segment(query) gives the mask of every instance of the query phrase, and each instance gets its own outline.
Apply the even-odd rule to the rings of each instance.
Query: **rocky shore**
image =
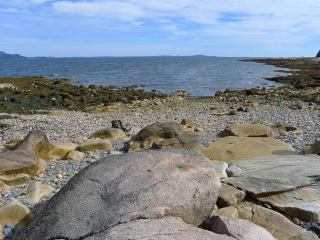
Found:
[[[305,176],[313,182],[300,180],[283,187],[280,180],[273,185],[272,180],[279,179],[272,174],[273,179],[260,180],[260,186],[273,186],[270,190],[256,189],[243,179],[247,173],[238,174],[234,169],[244,169],[248,168],[244,159],[252,159],[256,157],[271,156],[275,158],[258,161],[279,161],[278,170],[283,168],[282,161],[296,161],[297,156],[303,156],[298,162],[305,158],[305,165],[311,169],[313,164],[315,173],[318,168],[316,161],[317,155],[310,155],[305,153],[317,153],[315,142],[320,140],[319,116],[320,110],[318,93],[319,87],[296,88],[289,86],[277,89],[257,89],[217,92],[215,97],[191,98],[184,91],[169,95],[141,95],[138,100],[131,97],[130,101],[87,106],[86,111],[69,110],[72,105],[66,106],[68,110],[61,109],[61,102],[58,109],[44,109],[42,105],[35,111],[23,109],[24,114],[19,114],[15,110],[0,114],[1,122],[1,135],[0,142],[3,154],[12,153],[16,151],[26,151],[35,150],[45,162],[28,177],[17,184],[13,183],[6,186],[0,185],[2,196],[0,200],[0,209],[15,204],[14,208],[21,212],[21,204],[26,207],[30,220],[24,216],[26,222],[20,230],[14,229],[19,223],[6,219],[5,214],[0,215],[0,223],[6,230],[6,235],[12,237],[8,232],[22,231],[35,215],[37,220],[27,228],[28,235],[15,234],[17,239],[32,239],[30,232],[44,227],[36,224],[45,220],[45,204],[54,202],[53,196],[66,196],[64,191],[59,193],[72,177],[80,175],[82,169],[96,162],[121,161],[122,156],[128,155],[127,151],[146,150],[150,148],[186,148],[203,153],[206,158],[198,162],[184,162],[181,166],[204,166],[204,160],[206,168],[214,168],[223,185],[218,187],[219,183],[212,183],[217,189],[216,196],[208,197],[206,204],[212,204],[207,210],[209,216],[193,217],[198,220],[186,220],[180,213],[172,216],[179,216],[187,223],[198,227],[202,223],[200,228],[214,231],[211,227],[205,226],[211,214],[211,226],[218,223],[217,216],[246,219],[266,229],[277,239],[318,239],[311,233],[319,234],[320,211],[315,208],[320,204],[320,195],[315,191],[306,188],[310,186],[318,186],[318,179],[313,179],[316,174]],[[300,208],[289,201],[288,207],[280,207],[269,197],[296,190],[305,190],[299,195],[294,195],[293,198],[303,197]],[[38,134],[36,139],[41,139],[53,149],[47,152],[29,147],[25,136],[33,132]],[[112,120],[121,120],[125,131],[111,131]],[[30,196],[31,188],[45,188],[44,194],[34,197]],[[255,142],[261,141],[261,146],[250,148],[250,144],[245,143],[251,139]],[[60,233],[59,238],[78,239],[78,236]],[[10,171],[4,172],[0,170],[0,181],[8,181],[3,175],[10,175]],[[277,175],[299,174],[288,169]],[[188,159],[188,153],[171,150],[171,154],[181,154]],[[266,215],[268,220],[253,220],[259,215]],[[219,145],[219,151],[214,150],[213,143],[217,145],[222,140],[228,141]],[[284,203],[293,196],[279,196]],[[235,233],[226,239],[241,239]],[[256,215],[248,218],[245,208]],[[231,187],[231,192],[224,197],[222,193],[228,192],[226,185]],[[246,130],[234,130],[231,126],[239,126]],[[67,153],[72,151],[78,154],[67,157]],[[101,139],[99,147],[92,142]],[[140,131],[150,125],[152,130]],[[130,216],[129,222],[140,218]],[[151,134],[152,138],[147,134],[153,131],[161,135]],[[231,149],[224,149],[224,145],[232,145]],[[304,178],[303,169],[298,167],[301,172],[301,178]],[[85,145],[89,140],[94,147]],[[161,215],[160,219],[166,220],[165,214]],[[310,207],[302,207],[304,201]],[[239,138],[243,145],[237,146]],[[271,145],[275,147],[266,154]],[[14,102],[7,97],[5,102]],[[254,133],[245,134],[255,128]],[[6,90],[15,88],[10,85]],[[164,124],[155,126],[155,122]],[[96,236],[91,239],[103,239]],[[293,211],[285,210],[291,207]],[[208,236],[202,239],[212,239]],[[249,237],[244,239],[259,239]],[[33,144],[39,140],[32,140]],[[226,234],[224,231],[217,234]],[[220,154],[225,151],[226,155]],[[39,236],[44,233],[38,232]],[[151,157],[146,153],[148,159]]]

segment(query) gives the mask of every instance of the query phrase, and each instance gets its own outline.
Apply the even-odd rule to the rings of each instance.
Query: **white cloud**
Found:
[[[138,18],[143,15],[143,11],[139,8],[133,4],[127,3],[128,2],[108,1],[84,2],[78,2],[61,1],[53,3],[53,7],[57,10],[62,12],[66,12],[85,15],[86,16],[102,16],[108,18],[121,20],[126,21],[132,21]]]

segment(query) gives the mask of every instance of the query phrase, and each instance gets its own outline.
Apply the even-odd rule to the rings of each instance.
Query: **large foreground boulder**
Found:
[[[290,145],[283,142],[279,140],[272,138],[257,137],[253,138],[249,137],[234,137],[230,136],[222,138],[218,139],[215,139],[214,142],[210,143],[208,147],[200,149],[200,152],[210,159],[215,160],[224,161],[228,163],[237,160],[266,156],[275,155],[290,155],[295,154],[294,150]]]
[[[23,240],[40,239],[82,239],[105,231],[120,224],[140,219],[156,219],[168,216],[180,217],[186,223],[198,226],[211,214],[217,199],[220,188],[220,181],[213,167],[201,167],[210,165],[211,161],[196,151],[177,149],[177,151],[161,150],[153,150],[112,156],[93,163],[76,175],[55,195],[49,201],[43,210],[28,227],[27,230],[18,238]]]
[[[271,128],[260,124],[234,124],[232,125],[228,126],[219,134],[223,137],[228,136],[249,137],[274,137],[275,134]]]
[[[199,134],[195,133],[184,133],[182,128],[180,124],[173,122],[160,122],[148,126],[144,128],[128,142],[128,151],[138,151],[145,150],[153,148],[154,149],[177,148],[183,148],[197,150],[202,147],[201,142],[201,138]]]
[[[69,151],[77,149],[75,148],[78,146],[72,143],[54,143],[49,141],[48,138],[45,133],[39,130],[35,130],[31,132],[28,135],[14,147],[14,150],[32,150],[38,152],[40,158],[47,160],[51,160],[60,158],[65,156]]]

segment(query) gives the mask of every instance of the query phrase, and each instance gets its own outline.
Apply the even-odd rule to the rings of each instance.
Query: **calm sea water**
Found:
[[[237,61],[244,58],[202,57],[113,57],[111,58],[58,58],[36,59],[22,59],[0,60],[0,77],[42,76],[50,78],[71,78],[71,83],[78,84],[82,84],[86,86],[93,84],[105,86],[114,85],[118,86],[129,85],[149,85],[144,89],[147,91],[154,89],[166,93],[172,92],[178,90],[185,90],[193,96],[213,96],[217,90],[234,89],[246,89],[254,87],[267,87],[273,85],[280,86],[280,84],[262,79],[264,77],[270,77],[284,74],[273,72],[279,68],[257,63]]]

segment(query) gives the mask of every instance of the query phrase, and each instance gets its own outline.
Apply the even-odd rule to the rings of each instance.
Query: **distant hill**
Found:
[[[7,59],[22,58],[27,58],[18,54],[8,54],[2,51],[0,51],[0,59]]]

